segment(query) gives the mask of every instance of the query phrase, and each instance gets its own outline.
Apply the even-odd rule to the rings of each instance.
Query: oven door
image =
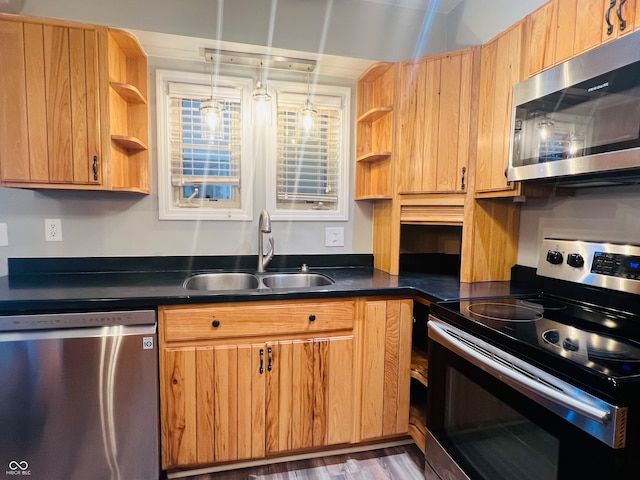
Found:
[[[626,410],[602,402],[583,392],[576,399],[554,398],[554,393],[530,394],[526,388],[516,385],[502,367],[515,358],[431,316],[429,324],[429,386],[427,416],[427,438],[425,451],[427,479],[446,479],[527,480],[594,478],[629,478],[628,452],[624,447],[624,425]],[[604,437],[609,438],[611,432],[619,437],[615,446],[610,446],[570,422],[576,419],[584,425],[608,430]],[[489,349],[504,354],[495,369],[486,366],[479,357],[488,356],[491,362],[497,358]],[[565,416],[553,411],[547,406],[552,400],[561,402],[556,408],[566,411]]]

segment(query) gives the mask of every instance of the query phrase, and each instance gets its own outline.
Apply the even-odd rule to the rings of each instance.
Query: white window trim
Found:
[[[312,95],[312,102],[320,104],[322,95],[340,97],[342,106],[341,113],[341,135],[343,139],[340,146],[340,154],[341,162],[338,183],[338,198],[336,210],[307,210],[277,209],[276,179],[277,173],[277,105],[273,105],[271,112],[272,119],[267,137],[266,168],[266,205],[272,220],[325,221],[348,221],[349,211],[349,175],[351,158],[350,153],[350,135],[351,111],[350,107],[351,93],[351,87],[323,85],[313,85],[312,94],[318,94],[317,99]],[[293,93],[307,95],[308,83],[296,83],[270,80],[269,87],[274,93],[274,98],[280,92]]]
[[[171,189],[170,162],[168,160],[170,155],[169,134],[169,82],[192,84],[196,86],[211,85],[211,76],[206,74],[163,70],[156,70],[157,141],[159,216],[159,220],[227,220],[252,221],[253,214],[254,165],[253,165],[251,120],[252,116],[252,104],[250,94],[253,83],[252,78],[223,77],[223,83],[237,88],[241,90],[242,100],[241,179],[241,208],[181,208],[173,205]]]

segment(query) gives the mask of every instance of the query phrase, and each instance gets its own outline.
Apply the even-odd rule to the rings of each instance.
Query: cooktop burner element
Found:
[[[467,307],[467,311],[472,315],[491,320],[495,320],[511,322],[529,322],[538,320],[543,318],[543,310],[542,306],[536,306],[532,304],[529,306],[523,304],[502,302],[498,301],[479,301],[470,303]]]

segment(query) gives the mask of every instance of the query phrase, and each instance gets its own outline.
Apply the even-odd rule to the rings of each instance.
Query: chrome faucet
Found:
[[[258,261],[257,272],[264,272],[266,266],[272,258],[274,254],[274,240],[272,236],[269,236],[268,240],[270,245],[270,248],[265,257],[264,251],[263,238],[263,234],[267,233],[271,233],[271,223],[270,216],[267,210],[262,210],[260,214],[258,226]]]

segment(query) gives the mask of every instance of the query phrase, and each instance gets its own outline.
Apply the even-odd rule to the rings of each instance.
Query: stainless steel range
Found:
[[[433,305],[429,322],[429,391],[427,415],[426,477],[430,479],[470,478],[475,479],[638,479],[640,469],[640,246],[553,239],[544,239],[536,273],[542,290],[532,295],[445,302]]]

